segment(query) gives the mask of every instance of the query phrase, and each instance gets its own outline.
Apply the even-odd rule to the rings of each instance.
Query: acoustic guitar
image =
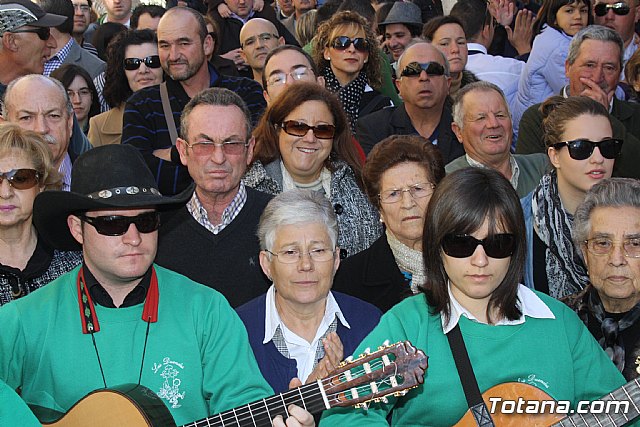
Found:
[[[424,381],[424,373],[427,367],[427,357],[422,350],[417,350],[409,341],[379,347],[374,353],[366,352],[355,360],[346,359],[328,377],[292,390],[188,424],[182,427],[212,427],[271,426],[273,418],[278,415],[288,418],[287,406],[295,404],[314,414],[333,407],[355,406],[362,407],[371,401],[385,401],[388,395],[401,396]],[[67,413],[57,420],[43,425],[59,427],[77,427],[81,426],[104,427],[122,426],[131,427],[176,427],[175,423],[169,411],[161,399],[151,390],[141,385],[127,384],[113,388],[94,391],[76,403]]]
[[[636,379],[601,398],[602,404],[595,407],[593,413],[583,413],[563,407],[561,414],[558,410],[552,413],[552,408],[559,408],[553,398],[537,387],[523,383],[512,382],[497,385],[487,390],[482,395],[488,409],[492,410],[492,397],[496,409],[491,415],[496,427],[545,427],[549,426],[570,427],[596,426],[605,427],[622,426],[640,415],[640,381]],[[468,411],[454,427],[478,427],[471,412]],[[513,402],[519,402],[519,399],[530,403],[521,405],[521,409],[534,413],[515,413]]]

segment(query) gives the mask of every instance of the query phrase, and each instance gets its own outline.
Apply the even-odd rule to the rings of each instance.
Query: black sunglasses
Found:
[[[515,238],[513,234],[503,233],[490,235],[484,239],[480,240],[468,235],[460,235],[450,234],[445,236],[442,242],[442,249],[447,255],[456,258],[466,258],[471,256],[475,251],[479,244],[484,248],[485,254],[489,257],[499,259],[510,257],[513,253],[515,249]]]
[[[50,28],[48,27],[37,27],[39,28],[30,29],[26,29],[10,31],[12,33],[36,33],[39,38],[40,39],[44,41],[48,40],[50,37]]]
[[[0,173],[0,184],[4,178],[7,180],[10,186],[18,190],[26,190],[32,188],[39,183],[40,176],[39,172],[33,169],[21,168],[23,169],[14,169],[4,173]]]
[[[424,70],[428,76],[441,76],[445,75],[445,69],[443,65],[437,62],[429,62],[425,63],[411,62],[403,69],[400,75],[402,77],[419,77]]]
[[[334,38],[330,45],[335,49],[342,51],[348,49],[351,43],[357,51],[362,52],[368,52],[369,47],[369,43],[365,38],[359,37],[352,39],[346,36],[339,36]]]
[[[568,141],[560,142],[552,145],[553,148],[557,150],[565,146],[568,147],[570,157],[575,160],[584,160],[589,158],[592,154],[595,148],[598,147],[602,156],[607,159],[615,159],[620,154],[623,142],[622,140],[613,138],[608,138],[597,142],[591,141],[587,139],[579,139]]]
[[[140,233],[150,233],[157,230],[160,224],[160,217],[157,211],[143,213],[136,216],[124,216],[116,215],[91,217],[84,215],[78,215],[81,220],[88,223],[94,227],[99,234],[107,236],[120,236],[125,234],[128,230],[131,224],[134,224],[137,229]]]
[[[137,70],[143,62],[148,68],[152,68],[156,69],[161,67],[160,59],[158,55],[151,55],[144,58],[125,58],[123,62],[125,70]]]
[[[307,134],[309,130],[313,130],[314,136],[319,139],[330,139],[334,137],[335,133],[335,126],[328,124],[320,124],[313,126],[309,126],[308,124],[298,121],[290,120],[282,123],[279,127],[286,133],[293,136],[303,137]]]
[[[613,10],[616,15],[620,15],[622,16],[627,15],[630,11],[630,6],[623,2],[619,2],[613,4],[599,3],[594,6],[594,11],[595,15],[601,17],[607,14],[609,9]]]

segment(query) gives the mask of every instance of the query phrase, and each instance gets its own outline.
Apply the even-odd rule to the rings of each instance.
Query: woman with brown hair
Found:
[[[415,294],[424,283],[424,265],[422,259],[422,238],[424,218],[432,193],[445,174],[444,165],[438,149],[420,136],[393,135],[375,145],[367,159],[363,173],[366,192],[370,202],[378,211],[386,231],[366,250],[344,261],[337,272],[333,289],[358,297],[375,305],[385,312],[405,297]]]
[[[350,11],[343,11],[335,14],[328,20],[321,24],[316,35],[313,40],[313,57],[325,80],[325,86],[329,91],[337,94],[348,117],[351,131],[355,134],[356,124],[359,117],[376,111],[391,104],[390,99],[379,92],[381,81],[380,71],[382,64],[378,42],[367,22],[357,13]]]
[[[293,188],[305,188],[322,192],[331,202],[337,215],[340,234],[338,242],[342,257],[350,256],[367,248],[378,238],[382,230],[378,215],[362,191],[361,162],[350,134],[346,117],[337,98],[325,89],[315,83],[297,82],[288,90],[280,94],[268,107],[254,132],[256,143],[253,163],[243,179],[245,185],[274,195]]]

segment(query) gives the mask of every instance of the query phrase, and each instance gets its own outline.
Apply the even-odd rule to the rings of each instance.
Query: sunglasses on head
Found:
[[[368,52],[369,44],[365,38],[359,37],[352,39],[346,36],[337,36],[331,43],[331,47],[337,50],[341,50],[342,51],[348,49],[351,43],[357,51],[362,52]]]
[[[601,17],[606,15],[610,8],[617,15],[623,16],[629,14],[631,8],[626,3],[622,2],[616,2],[618,3],[611,4],[599,3],[594,6],[594,11],[595,15]]]
[[[140,67],[143,62],[148,68],[152,68],[156,69],[161,67],[160,59],[158,55],[151,55],[144,58],[125,58],[123,62],[125,70],[136,70]]]
[[[443,65],[437,62],[429,62],[425,63],[411,62],[403,69],[400,75],[402,77],[419,77],[424,70],[428,76],[441,76],[445,75],[445,69]]]
[[[7,180],[10,186],[18,190],[26,190],[32,188],[39,183],[40,175],[36,170],[32,169],[22,168],[24,169],[14,169],[4,173],[0,173],[0,184],[4,178]]]
[[[117,215],[90,217],[85,215],[78,215],[81,220],[93,226],[99,234],[107,236],[120,236],[125,234],[128,230],[131,224],[134,224],[137,229],[140,233],[150,233],[157,230],[160,224],[160,217],[157,211],[143,213],[136,216],[123,216]]]
[[[490,235],[484,239],[480,240],[468,235],[460,235],[450,234],[445,236],[442,243],[442,248],[446,255],[456,258],[466,258],[471,256],[475,251],[478,245],[482,246],[486,255],[489,257],[499,259],[510,257],[513,253],[515,249],[515,238],[513,234],[506,233]]]
[[[39,38],[40,39],[44,41],[48,40],[50,37],[50,28],[48,27],[37,27],[39,28],[27,29],[9,31],[12,33],[36,33]]]
[[[282,123],[279,127],[286,133],[293,136],[302,137],[306,135],[310,129],[312,130],[315,137],[319,139],[330,139],[334,137],[335,133],[335,126],[328,124],[320,124],[313,126],[298,121],[290,120]]]
[[[552,145],[553,148],[557,150],[565,146],[568,147],[570,157],[575,160],[584,160],[589,158],[592,154],[595,148],[598,147],[602,156],[607,159],[615,159],[620,154],[623,142],[622,140],[613,138],[609,138],[596,142],[585,139],[579,139],[568,141],[560,142]]]

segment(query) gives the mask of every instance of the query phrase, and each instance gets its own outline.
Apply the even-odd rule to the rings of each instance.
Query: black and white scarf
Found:
[[[540,239],[547,247],[545,255],[547,277],[550,295],[557,299],[582,290],[589,282],[587,271],[579,254],[579,248],[574,246],[571,232],[573,220],[573,216],[565,211],[558,193],[557,175],[555,171],[545,174],[534,191],[532,200],[534,229]]]
[[[345,86],[341,86],[331,68],[328,66],[321,71],[325,79],[325,87],[331,92],[337,94],[342,105],[348,117],[351,131],[354,136],[359,113],[360,102],[368,81],[365,71],[361,71],[356,78]]]

